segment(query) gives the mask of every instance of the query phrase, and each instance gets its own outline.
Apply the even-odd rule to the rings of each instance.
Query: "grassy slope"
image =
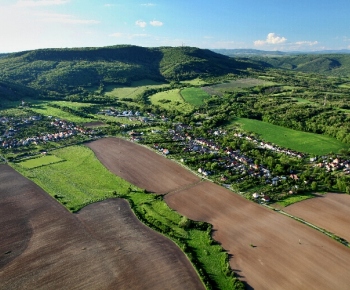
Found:
[[[151,103],[155,105],[158,105],[167,109],[167,110],[172,109],[177,110],[175,111],[187,112],[191,110],[192,106],[189,104],[185,102],[180,93],[180,89],[173,89],[171,90],[157,93],[151,96],[150,99]],[[162,103],[162,100],[167,100],[171,102]]]
[[[200,88],[186,88],[180,91],[181,95],[186,102],[194,106],[200,106],[204,104],[204,100],[210,98],[210,95],[206,92],[204,91]]]
[[[197,257],[205,272],[211,277],[213,283],[217,285],[218,289],[241,289],[241,283],[231,275],[228,269],[227,255],[220,246],[212,242],[209,231],[189,227],[186,231],[180,224],[182,218],[179,214],[169,208],[159,195],[142,193],[140,189],[130,184],[124,180],[108,171],[97,159],[91,150],[84,146],[72,146],[52,151],[54,155],[66,161],[34,168],[26,168],[20,164],[11,164],[15,169],[35,182],[53,197],[54,197],[71,211],[77,211],[87,204],[112,197],[121,196],[129,200],[135,213],[145,222],[174,240],[187,254],[190,258]],[[202,269],[199,274],[203,275]]]
[[[340,142],[333,138],[317,134],[303,132],[290,129],[274,125],[256,120],[247,119],[243,118],[239,118],[234,121],[242,125],[244,130],[253,132],[257,133],[265,140],[281,146],[287,148],[302,152],[318,155],[326,154],[331,152],[337,152],[343,148],[348,148],[347,145]]]

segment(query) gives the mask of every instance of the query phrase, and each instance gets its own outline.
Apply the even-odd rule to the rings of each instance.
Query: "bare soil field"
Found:
[[[165,199],[169,206],[189,218],[199,221],[205,221],[213,225],[213,236],[231,255],[230,264],[232,268],[249,286],[255,289],[348,289],[350,284],[350,277],[347,272],[350,265],[350,249],[336,242],[323,234],[289,218],[249,201],[221,187],[210,182],[204,182],[182,191],[168,194]]]
[[[173,242],[145,226],[135,217],[126,201],[121,199],[114,199],[90,205],[86,207],[76,214],[72,214],[36,185],[6,165],[0,165],[0,211],[1,215],[0,224],[1,231],[0,238],[0,289],[147,289],[204,289],[203,285],[187,258]]]
[[[200,180],[197,176],[177,164],[146,148],[131,142],[118,138],[105,138],[85,144],[94,151],[98,159],[113,173],[121,177],[131,183],[139,187],[155,193],[163,194],[197,182]]]
[[[350,222],[349,218],[350,214],[350,195],[335,193],[327,193],[329,194],[319,196],[314,198],[293,204],[284,208],[284,211],[290,214],[301,218],[342,238],[350,242]]]
[[[350,249],[317,231],[292,219],[265,208],[210,182],[197,183],[195,178],[193,184],[182,188],[174,185],[177,179],[183,185],[182,176],[190,174],[187,170],[174,163],[173,167],[168,165],[168,160],[145,148],[126,141],[121,142],[116,139],[109,138],[91,143],[88,145],[97,153],[97,157],[114,173],[139,186],[146,184],[149,191],[157,185],[159,193],[174,189],[164,197],[170,207],[191,219],[211,223],[214,227],[213,236],[230,255],[230,264],[232,268],[247,285],[247,288],[262,289],[349,289],[350,279],[348,272],[350,265]],[[160,167],[164,172],[168,166],[173,174],[167,175],[159,171]],[[167,186],[167,190],[162,190],[162,186]],[[134,162],[128,162],[130,156]],[[128,175],[119,174],[127,171]],[[143,169],[148,169],[146,175]],[[187,182],[192,182],[188,177]],[[142,159],[142,163],[137,162]]]

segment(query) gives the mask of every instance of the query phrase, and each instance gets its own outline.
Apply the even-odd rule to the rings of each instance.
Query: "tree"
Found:
[[[313,181],[311,184],[311,189],[314,191],[316,191],[318,187],[318,185],[316,181]]]

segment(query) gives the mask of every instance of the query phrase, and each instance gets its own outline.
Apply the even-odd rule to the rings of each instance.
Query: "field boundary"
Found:
[[[312,228],[324,234],[329,237],[346,246],[350,248],[350,243],[346,240],[332,233],[313,224],[304,220],[304,219],[294,216],[282,210],[269,206],[265,204],[264,206],[272,210],[291,218]]]

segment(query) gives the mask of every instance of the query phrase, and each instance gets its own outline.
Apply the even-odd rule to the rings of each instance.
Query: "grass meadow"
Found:
[[[52,164],[64,161],[64,160],[54,155],[46,155],[48,156],[43,156],[38,158],[34,158],[23,161],[19,163],[17,163],[27,169],[32,169],[34,168]]]
[[[104,94],[107,96],[114,98],[122,99],[126,98],[130,98],[134,99],[135,97],[149,88],[157,88],[167,86],[168,84],[161,83],[150,80],[141,80],[143,81],[138,81],[132,82],[131,86],[128,87],[124,86],[120,86],[114,85],[106,86],[104,90]]]
[[[88,147],[75,145],[52,151],[57,160],[65,160],[64,162],[54,163],[39,167],[29,166],[23,166],[24,162],[17,164],[11,164],[16,170],[36,183],[73,213],[91,203],[118,196],[125,198],[129,201],[134,212],[144,222],[173,240],[186,254],[193,263],[197,266],[197,270],[201,277],[209,277],[210,284],[216,284],[218,289],[235,289],[236,285],[241,285],[229,269],[227,253],[211,239],[211,232],[206,229],[196,228],[194,222],[188,220],[169,208],[161,196],[145,193],[140,189],[108,171],[100,162]],[[49,159],[37,158],[37,164],[43,163]]]
[[[41,114],[45,116],[51,116],[66,120],[71,122],[78,123],[82,124],[83,123],[94,121],[94,119],[90,118],[83,118],[64,111],[58,108],[54,108],[47,105],[50,103],[44,102],[40,103],[38,103],[34,105],[30,108],[31,110],[37,112],[35,113]],[[61,102],[55,102],[58,104],[63,105]]]
[[[285,207],[292,204],[308,199],[313,198],[316,196],[312,194],[303,194],[301,195],[291,195],[287,197],[282,200],[277,202],[277,204],[281,205],[281,206]]]
[[[320,155],[327,154],[331,152],[337,152],[342,149],[350,147],[349,146],[333,138],[327,136],[299,131],[279,126],[256,120],[241,118],[236,118],[233,123],[237,123],[241,125],[244,130],[259,134],[265,141],[273,143],[283,147],[295,150],[300,152],[311,153],[309,154]]]
[[[168,110],[172,110],[184,112],[188,112],[192,110],[193,107],[189,104],[185,102],[180,93],[180,89],[173,89],[168,91],[160,92],[155,94],[150,97],[150,100],[153,105],[158,105]]]
[[[191,105],[196,106],[196,107],[199,106],[204,105],[204,100],[210,98],[211,96],[206,92],[200,88],[196,88],[192,87],[190,88],[186,88],[182,90],[181,91],[180,93],[184,100]]]

